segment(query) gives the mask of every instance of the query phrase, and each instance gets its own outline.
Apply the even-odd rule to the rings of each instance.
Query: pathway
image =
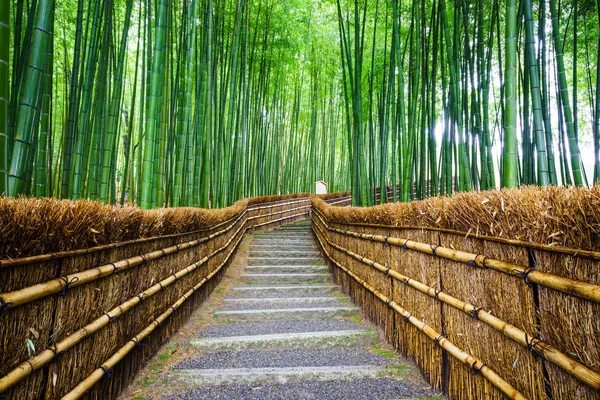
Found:
[[[227,277],[200,312],[200,316],[193,315],[191,320],[145,369],[125,393],[122,399],[287,399],[437,399],[414,366],[390,351],[387,345],[381,343],[378,331],[371,325],[361,320],[359,311],[332,281],[329,273],[321,258],[311,231],[310,222],[305,220],[269,231],[259,232],[245,240]]]

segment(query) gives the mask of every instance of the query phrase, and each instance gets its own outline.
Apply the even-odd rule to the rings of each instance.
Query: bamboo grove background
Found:
[[[313,228],[336,280],[372,320],[379,325],[396,348],[416,361],[434,387],[455,399],[600,399],[600,293],[598,239],[600,188],[538,188],[530,186],[521,189],[472,193],[369,208],[345,208],[348,202],[329,205],[313,196]]]
[[[134,202],[145,209],[160,206],[184,206],[221,207],[243,197],[265,194],[292,193],[311,188],[317,178],[333,182],[334,170],[342,177],[345,166],[334,155],[344,138],[336,133],[342,113],[334,76],[338,60],[320,37],[335,37],[334,25],[321,23],[318,10],[300,1],[290,5],[267,1],[190,0],[185,2],[96,0],[71,2],[39,1],[2,1],[2,26],[6,40],[2,40],[3,89],[0,173],[1,192],[14,196],[21,194],[79,199],[87,198],[109,203]],[[341,180],[337,186],[346,186],[349,178]]]
[[[97,200],[107,203],[134,203],[142,207],[183,206],[221,207],[247,196],[308,191],[316,179],[326,179],[332,191],[352,189],[355,205],[375,204],[374,187],[393,186],[393,201],[522,184],[592,184],[600,177],[600,83],[599,74],[600,8],[598,0],[420,0],[416,1],[302,0],[159,0],[79,0],[75,2],[0,0],[0,194]]]
[[[131,381],[140,367],[174,333],[211,293],[218,284],[247,230],[270,228],[308,216],[310,207],[308,192],[293,195],[251,198],[238,201],[232,207],[216,210],[185,208],[145,211],[131,207],[125,208],[102,205],[97,202],[48,199],[1,199],[0,209],[2,235],[12,239],[0,242],[0,395],[9,399],[38,399],[77,398],[87,392],[87,398],[115,398]]]

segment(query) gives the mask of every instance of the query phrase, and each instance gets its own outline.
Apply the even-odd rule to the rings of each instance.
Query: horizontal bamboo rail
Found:
[[[304,215],[308,215],[308,212],[302,212],[304,213],[300,213],[289,216],[283,217],[275,220],[269,221],[254,225],[254,227],[264,226],[272,224],[272,223],[284,221],[293,218],[298,217]]]
[[[252,205],[248,206],[248,211],[252,211],[282,206],[292,204],[303,202],[309,202],[311,198],[307,197],[300,197],[302,198],[288,199],[282,200],[265,203],[258,203],[257,202],[258,206]]]
[[[350,196],[340,199],[336,198],[331,200],[336,200],[331,202],[325,201],[329,206],[349,201],[351,201],[351,197]]]
[[[542,356],[582,382],[597,390],[600,390],[600,373],[571,358],[551,345],[532,335],[496,317],[481,308],[424,284],[374,261],[336,244],[325,237],[325,241],[334,248],[354,258],[364,264],[370,266],[400,282],[413,288],[431,297],[462,311],[472,317],[478,319],[510,339],[530,350],[533,354]],[[319,217],[322,224],[328,229],[327,224]]]
[[[43,283],[32,285],[15,291],[0,293],[0,302],[3,306],[5,311],[33,301],[48,296],[85,284],[130,268],[187,249],[195,247],[227,232],[247,214],[244,212],[230,225],[226,228],[216,232],[204,238],[182,243],[157,250],[141,255],[103,265],[95,268],[83,271],[47,281]],[[310,206],[304,206],[291,209],[258,216],[248,217],[247,221],[295,211],[310,208]],[[268,221],[271,223],[276,221]]]
[[[417,230],[429,232],[436,232],[445,233],[484,240],[489,241],[526,248],[545,251],[554,253],[565,254],[577,257],[593,259],[600,261],[600,252],[591,250],[577,249],[555,245],[550,245],[534,242],[524,241],[515,239],[503,238],[495,236],[481,235],[477,233],[449,229],[424,226],[400,225],[377,224],[360,222],[342,223],[348,225],[381,229],[402,230]],[[327,203],[330,205],[333,203]]]
[[[309,205],[306,206],[298,207],[286,210],[284,210],[264,215],[260,215],[249,217],[248,216],[247,220],[251,220],[263,218],[270,216],[282,214],[294,211],[305,209],[309,209],[312,207]],[[273,222],[275,221],[271,221],[269,222]]]
[[[243,225],[240,225],[224,245],[198,261],[180,270],[114,308],[45,350],[23,362],[7,374],[0,378],[0,393],[4,392],[37,370],[50,363],[59,355],[63,353],[115,320],[122,315],[150,297],[192,272],[229,247],[238,234],[243,230],[242,236],[238,239],[233,248],[221,265],[212,273],[207,276],[203,281],[188,293],[190,294],[211,278],[224,266],[235,251],[247,230],[253,227],[264,226],[298,217],[307,215],[308,211],[302,212],[257,224],[247,226],[249,220],[273,216],[309,208],[310,205],[253,217],[246,218]],[[246,215],[248,208],[236,218],[235,222],[225,229],[201,240],[205,241],[210,240],[219,235],[229,231]],[[293,204],[299,201],[285,203],[285,205]],[[170,315],[171,308],[166,313]],[[151,333],[154,328],[146,333]],[[163,254],[160,249],[159,253]],[[140,335],[137,337],[141,340]]]
[[[323,250],[329,260],[373,294],[397,313],[401,315],[405,321],[409,322],[454,357],[469,367],[475,372],[479,373],[489,381],[493,385],[505,394],[509,399],[520,400],[528,400],[522,394],[484,363],[480,360],[459,348],[448,340],[440,333],[436,331],[428,325],[413,316],[394,301],[386,296],[378,289],[373,286],[333,259],[325,247],[321,239],[321,235],[325,237],[324,233],[318,225],[315,225],[320,234],[316,235]]]
[[[211,227],[205,228],[198,230],[160,236],[155,236],[130,240],[86,248],[44,254],[40,255],[23,257],[11,259],[0,259],[0,268],[11,267],[45,262],[65,258],[88,254],[135,244],[139,244],[159,240],[184,236],[215,230],[237,218],[242,217],[249,212],[270,208],[277,206],[283,206],[303,202],[307,202],[309,198],[302,198],[299,200],[290,201],[284,200],[268,203],[263,203],[258,206],[247,206],[240,215],[235,215],[230,218]],[[265,204],[272,204],[266,207]]]
[[[34,356],[25,361],[4,376],[0,378],[0,393],[2,393],[45,365],[49,363],[58,355],[68,350],[89,336],[115,320],[122,315],[136,306],[195,270],[226,249],[232,242],[242,229],[248,229],[240,226],[231,237],[223,246],[196,262],[180,270],[124,302],[68,336]]]
[[[212,234],[204,238],[178,244],[126,259],[121,260],[90,269],[47,281],[42,283],[29,286],[15,291],[0,293],[0,303],[2,303],[5,311],[33,301],[38,299],[65,291],[73,287],[79,286],[122,271],[141,264],[154,260],[159,259],[167,255],[176,253],[186,249],[192,248],[211,240],[227,232],[244,216],[242,214],[238,219],[228,227]]]
[[[91,388],[106,375],[110,374],[111,369],[117,364],[139,343],[148,336],[158,327],[195,292],[200,289],[203,285],[218,273],[227,263],[239,244],[243,238],[243,234],[238,240],[231,251],[217,269],[205,277],[196,285],[184,294],[163,313],[156,318],[150,324],[131,339],[99,367],[62,398],[64,400],[71,400],[80,398]],[[246,226],[244,233],[248,228]]]
[[[383,243],[435,256],[468,265],[472,267],[489,268],[539,285],[600,304],[600,285],[593,284],[559,276],[519,265],[491,258],[481,254],[476,254],[468,252],[415,241],[405,238],[399,238],[388,236],[362,233],[335,228],[331,228],[331,231],[345,235],[371,241]]]
[[[129,341],[115,353],[90,375],[62,398],[64,400],[78,399],[82,396],[91,388],[134,348],[136,344],[145,338],[170,316],[193,292],[197,291],[203,284],[214,276],[227,262],[243,238],[243,234],[238,240],[232,250],[220,266],[214,271],[206,277],[198,284],[179,299],[162,314],[143,330]],[[262,226],[300,216],[309,214],[305,212],[262,223],[255,226]],[[244,227],[244,233],[250,228],[251,227]]]

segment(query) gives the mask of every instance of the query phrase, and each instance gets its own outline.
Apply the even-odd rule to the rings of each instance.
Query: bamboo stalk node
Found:
[[[109,312],[104,312],[104,316],[105,315],[109,318],[110,322],[114,322],[119,318],[116,316],[110,315]]]
[[[471,313],[472,318],[474,319],[478,319],[479,312],[484,308],[482,307],[475,307]]]
[[[471,366],[473,376],[477,376],[481,374],[482,373],[482,369],[487,365],[484,363],[478,368],[476,365],[478,363],[475,360]]]
[[[112,265],[114,269],[114,273],[118,274],[122,271],[121,268],[120,268],[116,265],[117,264],[113,262],[108,265]]]

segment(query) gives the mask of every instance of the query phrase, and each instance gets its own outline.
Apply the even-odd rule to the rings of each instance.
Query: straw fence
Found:
[[[433,386],[455,399],[600,399],[600,251],[600,188],[541,188],[525,187],[517,190],[462,194],[402,204],[393,204],[361,209],[330,206],[320,199],[312,198],[313,228],[334,275],[344,289],[363,309],[366,315],[384,329],[387,338],[403,353],[416,361]]]
[[[0,199],[0,230],[3,239],[0,243],[0,398],[25,399],[91,398],[114,398],[128,384],[145,361],[177,330],[218,284],[244,235],[249,230],[268,228],[308,216],[310,208],[308,193],[292,195],[254,198],[238,201],[232,206],[218,211],[189,208],[144,211],[134,208],[118,208],[85,201],[64,201],[48,199]]]

